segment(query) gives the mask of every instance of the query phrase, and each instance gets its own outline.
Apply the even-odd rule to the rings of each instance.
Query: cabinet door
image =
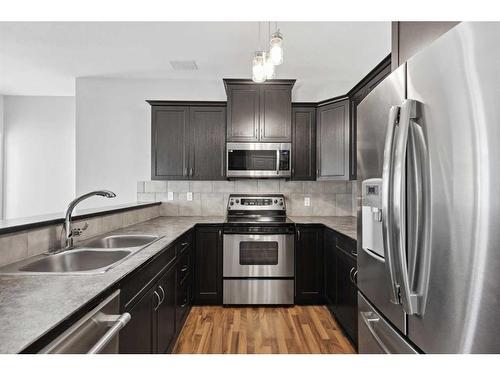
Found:
[[[183,279],[179,269],[177,269],[177,276],[176,299],[175,315],[176,325],[176,331],[180,332],[182,325],[187,314],[191,306],[190,300],[191,284],[191,273],[188,273]]]
[[[120,333],[119,346],[119,352],[122,354],[154,354],[156,351],[156,312],[154,309],[159,302],[156,286],[152,288],[128,311],[131,315],[131,319],[128,324],[124,327]]]
[[[195,290],[194,303],[202,305],[222,305],[222,228],[217,226],[215,227],[197,227],[196,234],[195,277]]]
[[[189,117],[189,112],[188,107],[158,106],[153,106],[152,111],[152,159],[151,163],[152,169],[152,179],[187,179],[188,175]]]
[[[227,117],[227,140],[237,142],[247,142],[258,141],[259,136],[258,132],[259,126],[259,85],[232,85],[228,88]]]
[[[292,142],[292,180],[316,180],[316,121],[316,109],[311,107],[294,107],[292,111]]]
[[[335,306],[337,298],[337,283],[335,248],[335,234],[332,230],[326,229],[324,239],[324,268],[325,290],[325,296],[326,302],[330,310],[335,313]]]
[[[336,318],[346,333],[354,343],[357,343],[357,288],[355,282],[356,260],[349,255],[338,249],[336,250],[337,290],[337,299],[334,310]]]
[[[314,304],[322,302],[323,286],[323,228],[298,226],[296,240],[296,271],[295,275],[296,303],[309,303]]]
[[[225,142],[226,110],[224,107],[190,107],[190,152],[189,173],[191,179],[200,180],[215,180],[224,179]]]
[[[337,102],[317,108],[317,180],[349,180],[349,100],[345,100]]]
[[[176,302],[175,298],[176,280],[176,274],[175,269],[171,269],[159,280],[158,290],[163,300],[157,311],[157,353],[166,353],[170,348],[176,333],[175,320],[175,310]]]
[[[291,87],[280,85],[264,85],[260,87],[260,125],[259,129],[260,134],[259,138],[261,142],[291,142]]]

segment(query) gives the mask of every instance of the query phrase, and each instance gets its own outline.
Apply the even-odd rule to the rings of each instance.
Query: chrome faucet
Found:
[[[65,218],[64,226],[65,240],[65,246],[58,251],[52,251],[51,254],[54,254],[66,250],[73,248],[73,241],[75,236],[79,236],[88,227],[88,223],[82,228],[72,229],[71,226],[72,213],[76,205],[82,201],[93,196],[102,196],[108,198],[112,198],[116,197],[116,194],[110,191],[106,190],[98,190],[100,191],[95,191],[84,194],[76,198],[70,202],[66,211]]]

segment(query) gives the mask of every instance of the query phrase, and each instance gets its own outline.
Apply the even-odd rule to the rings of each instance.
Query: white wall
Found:
[[[80,194],[95,189],[105,188],[114,191],[118,196],[111,201],[97,196],[82,203],[82,207],[96,207],[122,203],[136,202],[137,197],[137,181],[150,180],[151,134],[151,107],[145,100],[153,99],[174,100],[227,100],[222,80],[206,81],[194,80],[109,79],[91,78],[79,78],[76,82],[76,193]]]
[[[69,201],[74,198],[75,184],[75,97],[17,96],[4,96],[4,126],[5,136],[4,143],[5,147],[4,160],[4,215],[5,219],[31,216],[64,211]]]

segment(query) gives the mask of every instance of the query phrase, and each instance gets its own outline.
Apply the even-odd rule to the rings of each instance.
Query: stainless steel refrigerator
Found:
[[[358,166],[358,254],[359,353],[500,353],[500,27],[500,23],[462,22],[396,70],[376,87],[358,106],[357,150]]]

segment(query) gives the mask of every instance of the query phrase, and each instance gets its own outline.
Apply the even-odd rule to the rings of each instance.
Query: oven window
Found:
[[[246,171],[250,170],[261,171],[275,171],[277,168],[277,150],[233,150],[228,153],[228,169],[235,171]]]
[[[240,265],[278,265],[278,242],[272,241],[241,241],[240,244],[240,254],[239,259]]]

